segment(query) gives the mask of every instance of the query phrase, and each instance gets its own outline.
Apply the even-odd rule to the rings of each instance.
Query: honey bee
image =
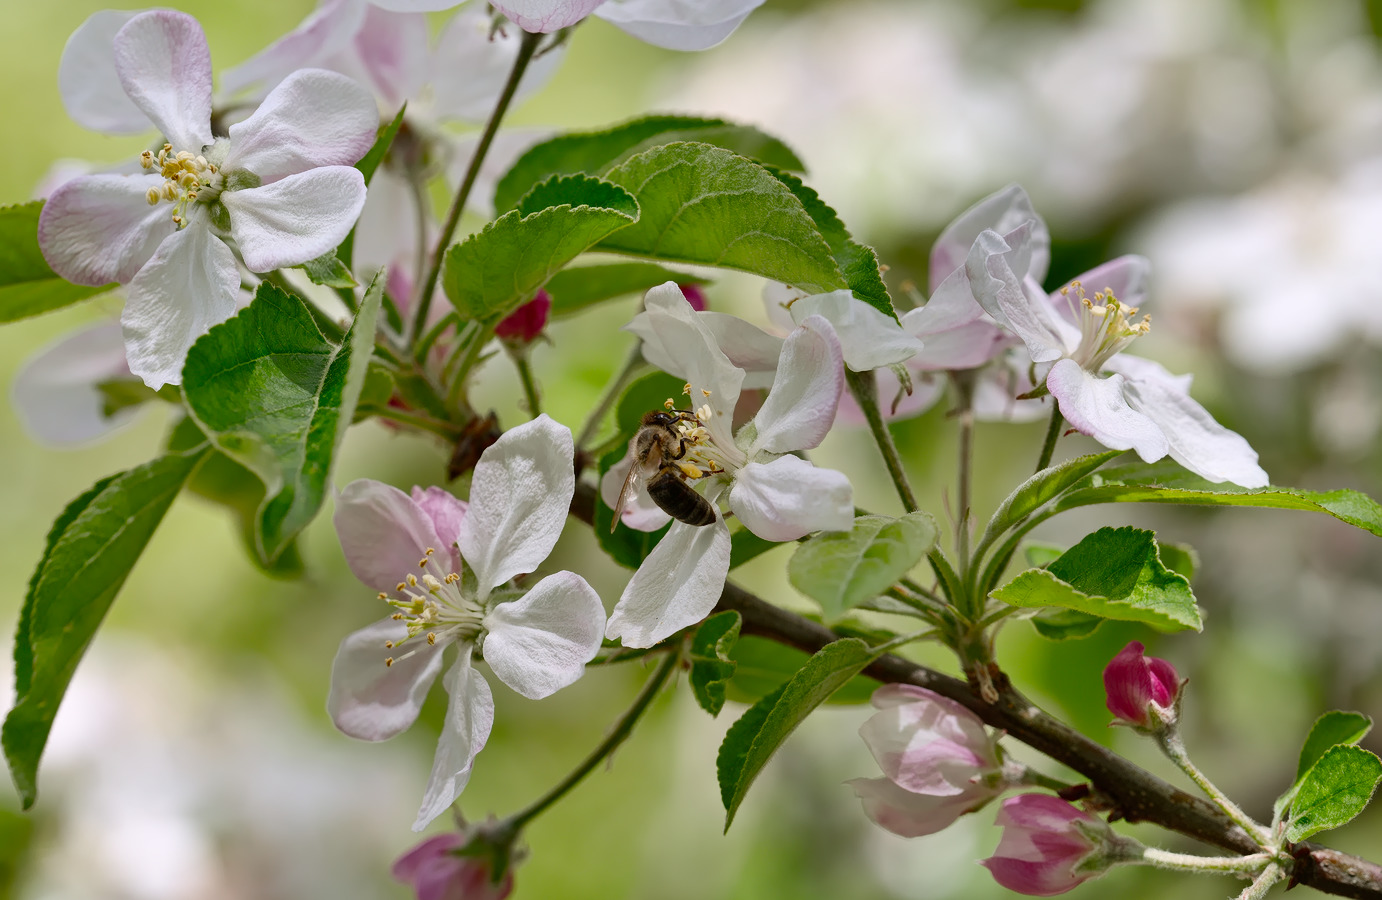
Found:
[[[672,409],[667,411],[657,410],[646,413],[641,420],[641,427],[630,441],[630,451],[633,461],[620,493],[611,527],[612,533],[641,481],[649,495],[659,508],[677,520],[695,526],[711,525],[716,519],[715,510],[711,503],[687,484],[685,474],[675,463],[686,455],[688,439],[676,430],[676,424],[685,421],[696,421],[695,415],[689,411]]]

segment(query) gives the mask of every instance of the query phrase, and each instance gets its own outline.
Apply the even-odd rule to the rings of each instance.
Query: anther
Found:
[[[384,644],[386,649],[393,649],[396,643],[392,641],[388,641]]]
[[[408,587],[416,587],[418,583],[416,576],[410,573],[406,579],[406,583]]]
[[[404,591],[408,586],[405,582],[399,582],[396,586],[396,590],[400,592]]]
[[[427,632],[427,643],[430,645],[435,645],[436,641],[436,635],[432,632]]]
[[[390,667],[394,664],[394,657],[388,657],[385,661],[385,666]]]

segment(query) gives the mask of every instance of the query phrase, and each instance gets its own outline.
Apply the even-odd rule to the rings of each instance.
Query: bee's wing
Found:
[[[626,510],[636,494],[642,477],[641,468],[636,458],[630,460],[630,468],[621,488],[617,502],[613,509],[613,514],[610,531],[614,533]]]

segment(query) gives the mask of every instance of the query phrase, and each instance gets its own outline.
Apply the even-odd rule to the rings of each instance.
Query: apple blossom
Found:
[[[131,378],[119,323],[112,320],[91,325],[68,334],[30,358],[16,376],[12,389],[12,398],[17,412],[28,430],[42,442],[54,446],[73,446],[102,438],[132,419],[139,412],[136,406],[111,408],[108,395],[100,388],[103,384]]]
[[[995,738],[974,713],[954,701],[926,689],[905,683],[880,687],[872,696],[872,704],[880,710],[861,726],[860,733],[886,777],[853,779],[849,782],[863,802],[866,814],[879,826],[907,838],[936,833],[952,824],[960,815],[977,810],[1002,793],[1008,787],[1020,783],[1025,768],[1018,764],[1004,765]]]
[[[648,291],[643,324],[667,355],[672,372],[686,378],[695,412],[678,427],[687,442],[685,456],[677,462],[685,476],[705,485],[704,497],[713,504],[727,494],[729,507],[748,529],[769,541],[792,541],[816,530],[847,530],[853,522],[852,486],[842,473],[816,468],[792,452],[817,447],[830,428],[843,384],[842,351],[830,323],[820,316],[809,316],[783,341],[772,389],[754,419],[734,435],[731,420],[746,374],[719,349],[715,336],[671,281]],[[647,647],[704,617],[716,603],[729,569],[729,530],[717,508],[715,523],[701,527],[676,521],[628,583],[608,622],[607,636],[631,647]],[[642,491],[637,511],[625,517],[625,523],[649,531],[668,521]],[[610,469],[602,484],[602,495],[612,507],[628,468],[621,464]]]
[[[544,290],[539,289],[533,299],[521,305],[498,323],[495,327],[495,335],[503,341],[521,346],[532,343],[541,335],[547,324],[552,304],[550,295]]]
[[[1029,793],[1015,796],[1003,801],[995,822],[1005,829],[994,856],[981,861],[1000,885],[1018,893],[1035,896],[1049,896],[1067,892],[1085,881],[1100,876],[1114,863],[1127,862],[1140,857],[1142,848],[1136,841],[1115,834],[1105,822],[1054,796]]]
[[[689,3],[678,0],[500,0],[490,4],[524,29],[531,32],[548,33],[573,25],[592,13],[645,42],[668,49],[690,51],[707,49],[726,39],[763,0],[697,0]]]
[[[1230,481],[1248,488],[1266,486],[1269,477],[1257,463],[1257,454],[1240,435],[1221,426],[1188,393],[1190,376],[1175,377],[1153,361],[1122,354],[1125,348],[1149,329],[1149,320],[1132,321],[1147,290],[1151,264],[1143,257],[1128,255],[1103,264],[1047,297],[1027,274],[1034,253],[1022,240],[990,230],[980,233],[968,255],[966,271],[978,302],[1008,331],[1022,340],[1033,363],[1051,364],[1044,385],[1057,400],[1068,423],[1111,449],[1133,449],[1147,463],[1169,455],[1186,468],[1213,482]],[[1092,299],[1085,295],[1086,283],[1097,291]]]
[[[131,371],[153,388],[178,381],[185,354],[196,338],[234,313],[240,281],[236,255],[254,273],[301,264],[331,251],[348,234],[365,201],[365,185],[353,165],[372,145],[378,121],[373,103],[365,91],[345,76],[321,70],[301,70],[280,84],[251,117],[230,127],[228,137],[214,139],[211,130],[211,64],[205,36],[194,17],[166,9],[137,14],[117,30],[106,52],[125,95],[166,138],[162,150],[142,153],[143,175],[98,174],[76,178],[56,188],[41,213],[38,236],[45,259],[59,275],[76,284],[95,285],[117,282],[128,286],[122,324]],[[69,107],[93,99],[66,96]]]
[[[334,520],[350,569],[396,610],[392,615],[344,638],[334,661],[328,709],[337,728],[352,737],[376,741],[393,737],[411,725],[442,665],[443,648],[454,643],[459,653],[444,680],[450,700],[428,787],[413,830],[420,830],[455,801],[469,779],[474,759],[486,742],[493,722],[493,700],[488,684],[472,663],[482,656],[502,682],[526,697],[538,700],[579,679],[600,646],[605,615],[598,596],[582,577],[565,570],[546,577],[527,591],[504,586],[514,577],[535,570],[551,551],[561,532],[574,491],[573,440],[568,429],[544,415],[507,432],[484,452],[474,470],[469,505],[439,488],[415,489],[411,497],[393,487],[369,480],[354,481],[341,492]]]
[[[466,842],[466,835],[459,832],[447,832],[424,840],[394,862],[391,873],[396,880],[411,885],[418,900],[505,900],[513,891],[513,876],[510,870],[497,883],[493,880],[490,862],[486,857],[460,855],[456,853]]]
[[[1158,729],[1174,721],[1181,681],[1173,666],[1165,660],[1145,656],[1143,643],[1133,640],[1109,662],[1103,673],[1107,708],[1122,722],[1142,729]]]

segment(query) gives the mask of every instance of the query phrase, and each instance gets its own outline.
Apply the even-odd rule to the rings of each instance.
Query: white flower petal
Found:
[[[768,388],[772,383],[782,350],[783,338],[770,334],[738,317],[713,311],[698,311],[696,317],[707,326],[717,345],[733,365],[746,371],[740,389]]]
[[[1045,223],[1035,211],[1028,196],[1020,186],[1011,184],[975,204],[950,223],[936,240],[930,258],[929,273],[930,289],[933,294],[940,284],[956,271],[965,268],[966,258],[979,234],[986,230],[1007,234],[1030,221],[1031,264],[1028,272],[1038,283],[1044,279],[1049,262],[1050,237]]]
[[[413,13],[435,12],[450,9],[458,5],[464,0],[370,0],[371,4],[393,12]]]
[[[148,117],[125,93],[116,71],[113,36],[139,11],[101,10],[88,17],[67,40],[59,65],[58,82],[64,107],[71,118],[86,129],[111,134],[135,134],[149,130],[153,126]]]
[[[372,92],[389,119],[404,102],[417,95],[428,82],[429,46],[429,31],[426,15],[388,11],[371,4],[367,5],[364,20],[348,47],[325,60],[321,67],[341,73],[364,85]]]
[[[439,118],[454,118],[470,122],[482,122],[488,117],[507,79],[522,38],[516,29],[502,29],[491,36],[492,18],[483,3],[473,3],[459,10],[445,26],[431,57],[429,82],[432,86],[434,111]],[[519,102],[546,85],[564,58],[567,48],[565,43],[534,58],[525,71],[514,101]]]
[[[676,521],[629,581],[609,619],[606,631],[607,638],[621,640],[624,646],[634,648],[650,647],[679,630],[701,620],[713,609],[722,591],[729,568],[731,542],[728,529],[717,512],[716,523],[698,527]]]
[[[432,523],[441,542],[456,553],[454,546],[459,537],[460,527],[468,508],[468,503],[457,498],[444,488],[437,486],[430,486],[424,489],[415,485],[411,492],[411,499]]]
[[[1090,299],[1100,292],[1110,292],[1124,307],[1140,307],[1146,299],[1149,291],[1151,272],[1151,262],[1146,257],[1131,254],[1118,257],[1080,275],[1071,282],[1080,284]],[[1074,290],[1064,293],[1059,290],[1050,294],[1050,302],[1064,320],[1078,328],[1083,313]]]
[[[870,305],[854,297],[850,290],[839,290],[829,293],[805,297],[793,304],[791,310],[793,320],[800,326],[811,314],[819,315],[830,322],[839,340],[845,365],[853,371],[860,372],[906,361],[922,350],[922,341],[902,329],[898,323]]]
[[[297,69],[321,66],[324,60],[346,49],[361,29],[369,5],[359,0],[325,0],[294,29],[243,63],[221,72],[221,90],[230,96],[252,87],[254,96],[261,96]]]
[[[269,185],[281,179],[319,167],[349,167],[359,160],[373,145],[379,123],[376,103],[367,91],[348,76],[322,69],[305,69],[294,72],[271,91],[257,110],[247,119],[229,127],[230,147],[223,167],[228,173],[242,168],[251,171]]]
[[[684,51],[697,51],[710,48],[726,39],[753,10],[762,4],[763,0],[698,0],[688,3],[683,0],[609,0],[596,8],[594,14],[645,42],[668,49]]]
[[[732,433],[733,411],[739,397],[745,375],[744,371],[733,364],[720,349],[711,330],[701,319],[674,282],[669,281],[649,290],[645,297],[645,313],[640,322],[656,337],[657,354],[669,365],[665,371],[686,379],[692,386],[691,407],[696,410],[707,404],[713,412],[708,421],[703,418],[703,423],[720,447],[734,447]]]
[[[541,699],[578,680],[601,646],[606,619],[598,593],[582,577],[566,570],[547,576],[519,599],[498,604],[486,614],[483,624],[488,631],[483,644],[484,658],[502,682],[529,699]]]
[[[1072,427],[1112,449],[1134,449],[1144,461],[1151,462],[1164,457],[1169,449],[1167,439],[1155,422],[1142,413],[1130,408],[1124,396],[1124,376],[1117,374],[1103,377],[1089,373],[1072,360],[1064,359],[1056,363],[1048,374],[1046,382],[1051,394],[1058,400],[1062,414]]]
[[[655,531],[671,521],[671,517],[657,506],[648,493],[644,484],[640,479],[625,509],[619,511],[623,524],[632,529],[645,532]],[[612,511],[618,502],[629,471],[633,463],[632,451],[628,451],[620,461],[607,470],[600,483],[601,499]]]
[[[762,297],[765,313],[770,325],[777,333],[788,334],[797,324],[793,319],[790,308],[794,302],[806,296],[804,291],[779,282],[766,281],[762,291]]]
[[[196,216],[189,219],[188,225],[167,238],[127,286],[127,299],[121,320],[130,370],[155,390],[169,383],[180,383],[182,367],[191,344],[213,326],[229,319],[238,309],[239,273],[229,247],[211,233],[208,224]]]
[[[484,677],[470,665],[472,646],[467,643],[460,646],[460,655],[444,678],[444,685],[450,697],[431,773],[422,804],[412,830],[421,831],[434,819],[447,810],[463,790],[469,779],[475,757],[484,746],[492,729],[494,710],[492,693]]]
[[[366,192],[363,175],[351,166],[328,166],[309,170],[257,188],[225,192],[221,198],[230,215],[231,231],[246,266],[253,273],[302,264],[336,248],[350,231],[363,208]]]
[[[924,337],[924,348],[908,362],[909,366],[925,370],[948,370],[976,368],[988,362],[1013,340],[1001,329],[986,317],[944,331],[928,334]],[[908,317],[915,313],[923,312],[924,308],[910,311],[903,318],[904,328],[915,323],[915,319],[909,322]]]
[[[886,778],[855,778],[848,782],[862,802],[866,815],[877,825],[903,837],[918,837],[938,832],[946,828],[967,811],[976,808],[994,796],[997,792],[976,784],[969,790],[956,796],[936,796],[911,793]]]
[[[1270,478],[1258,463],[1258,455],[1242,436],[1222,426],[1198,403],[1182,390],[1163,380],[1129,380],[1124,384],[1124,392],[1130,406],[1153,421],[1169,441],[1169,453],[1180,465],[1213,482],[1229,482],[1250,488],[1266,487]]]
[[[962,265],[943,280],[924,306],[909,311],[902,316],[902,323],[904,328],[926,342],[931,336],[970,324],[985,317],[985,311],[975,298],[965,269]]]
[[[187,14],[170,10],[154,10],[137,15],[116,33],[113,43],[116,72],[126,95],[154,124],[176,151],[196,152],[212,142],[210,123],[212,87],[212,70],[209,50],[203,30],[195,18]]]
[[[469,505],[458,540],[462,556],[476,573],[482,600],[489,590],[519,574],[534,571],[550,553],[562,532],[574,492],[574,442],[569,429],[544,415],[508,431],[484,451],[473,472]]]
[[[354,267],[357,278],[370,278],[382,268],[388,267],[389,290],[397,304],[411,303],[412,283],[418,264],[421,237],[414,193],[405,178],[393,172],[390,167],[382,166],[375,171],[369,184],[365,203],[356,225],[354,247]],[[401,297],[392,288],[401,275],[406,281],[407,293]]]
[[[375,590],[393,593],[397,585],[407,574],[419,571],[419,562],[427,548],[432,548],[454,562],[455,549],[438,534],[435,521],[417,501],[393,486],[369,479],[358,479],[348,484],[337,496],[333,521],[348,565],[359,580]]]
[[[1004,236],[992,231],[985,231],[976,239],[966,262],[966,271],[973,294],[980,306],[1025,343],[1034,362],[1044,362],[1058,359],[1066,353],[1065,341],[1052,320],[1053,316],[1042,304],[1037,304],[1025,283],[1027,266],[1024,260],[1031,236],[1020,228],[1017,232]]]
[[[83,328],[50,345],[29,360],[15,377],[12,393],[16,411],[24,424],[41,442],[55,446],[71,446],[103,437],[137,415],[138,407],[126,407],[109,416],[105,414],[106,397],[96,388],[101,383],[130,375],[119,322],[111,320]]]
[[[45,259],[58,275],[75,284],[96,286],[115,282],[127,284],[153,255],[161,243],[176,230],[170,205],[149,206],[146,196],[148,190],[161,184],[161,179],[152,175],[99,174],[75,178],[59,186],[49,197],[40,214],[38,240]]]
[[[345,734],[362,740],[379,741],[390,738],[407,729],[416,720],[430,687],[441,668],[444,645],[429,645],[421,640],[405,646],[416,651],[404,658],[405,650],[386,648],[388,642],[398,643],[407,637],[407,626],[387,617],[348,635],[341,643],[333,662],[327,710],[337,728]],[[385,662],[389,657],[398,657],[391,666]]]
[[[760,537],[774,541],[795,540],[814,531],[842,531],[852,528],[854,513],[852,487],[847,477],[838,471],[819,468],[795,456],[784,456],[765,464],[751,462],[736,473],[729,500],[731,508],[749,530]]]
[[[527,32],[548,33],[573,25],[588,15],[605,0],[502,0],[502,2],[490,2],[493,7]]]
[[[772,388],[754,420],[758,432],[747,455],[752,459],[756,452],[784,453],[818,446],[830,429],[844,384],[843,361],[840,343],[828,321],[818,316],[810,316],[784,341],[782,354]]]

